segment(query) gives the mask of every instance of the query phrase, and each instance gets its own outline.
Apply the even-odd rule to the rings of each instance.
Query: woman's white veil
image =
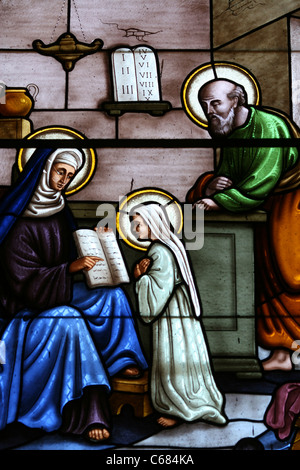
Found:
[[[51,188],[49,179],[52,166],[54,163],[66,163],[74,167],[76,172],[83,165],[83,157],[81,151],[77,149],[57,149],[51,154],[47,160],[38,185],[28,205],[23,214],[23,217],[48,217],[62,210],[65,204],[65,199],[61,192]]]

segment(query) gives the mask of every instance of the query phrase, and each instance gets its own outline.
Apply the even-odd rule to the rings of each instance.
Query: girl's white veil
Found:
[[[193,303],[196,316],[200,316],[201,312],[200,304],[192,273],[190,267],[187,255],[184,246],[178,237],[171,231],[169,219],[165,210],[159,203],[151,203],[149,204],[141,204],[135,207],[131,212],[131,216],[138,213],[143,219],[150,229],[154,237],[169,247],[172,251],[177,261],[184,280],[189,288],[191,297]]]

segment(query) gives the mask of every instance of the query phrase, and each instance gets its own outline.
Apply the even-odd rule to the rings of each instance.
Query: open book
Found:
[[[102,232],[89,229],[81,229],[74,232],[74,237],[79,257],[90,256],[96,256],[103,259],[103,261],[98,261],[93,268],[88,271],[83,271],[86,277],[87,283],[89,287],[111,286],[131,282],[121,253],[114,231],[102,231]]]

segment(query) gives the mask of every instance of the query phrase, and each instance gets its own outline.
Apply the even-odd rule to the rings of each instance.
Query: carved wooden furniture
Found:
[[[31,131],[31,123],[28,119],[16,118],[0,118],[0,139],[20,139],[26,137]]]
[[[142,377],[137,379],[130,379],[114,377],[112,380],[112,394],[110,398],[110,405],[112,413],[117,415],[119,415],[124,405],[129,405],[133,408],[135,417],[143,418],[153,413],[153,409],[151,405],[148,380],[148,371],[145,371]]]

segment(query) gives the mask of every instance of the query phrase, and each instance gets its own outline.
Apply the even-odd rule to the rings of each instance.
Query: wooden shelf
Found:
[[[27,119],[19,118],[0,118],[0,139],[21,139],[25,137],[32,132],[32,126],[31,122]]]
[[[171,109],[171,103],[164,101],[144,101],[142,102],[130,101],[128,102],[111,102],[103,103],[103,109],[111,116],[119,116],[123,114],[128,112],[141,113],[147,113],[153,116],[161,116]]]

